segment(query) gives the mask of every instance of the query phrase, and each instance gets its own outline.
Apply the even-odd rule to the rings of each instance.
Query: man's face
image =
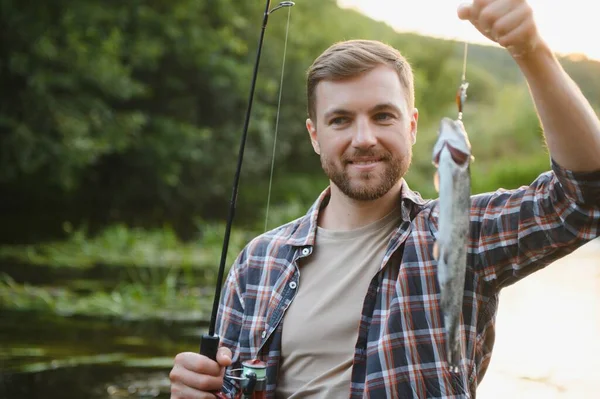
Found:
[[[316,121],[307,120],[307,126],[315,152],[320,155],[322,166],[329,179],[348,197],[360,201],[367,201],[380,198],[392,188],[408,170],[412,155],[412,149],[416,136],[418,113],[417,109],[409,109],[403,87],[395,70],[387,66],[380,66],[355,78],[339,81],[321,81],[316,88]]]

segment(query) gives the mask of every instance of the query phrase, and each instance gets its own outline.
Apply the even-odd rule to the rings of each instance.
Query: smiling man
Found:
[[[331,181],[332,193],[329,206],[324,209],[321,215],[321,227],[339,230],[345,230],[361,226],[370,220],[376,220],[394,208],[401,188],[400,180],[408,170],[412,155],[412,146],[416,140],[418,112],[414,107],[414,97],[412,85],[412,74],[405,60],[393,50],[376,42],[362,41],[350,41],[336,46],[332,54],[325,53],[315,64],[308,76],[309,118],[306,123],[313,148],[320,157],[323,169]],[[397,66],[386,61],[390,57],[397,57]],[[363,211],[355,213],[354,206],[360,207]],[[405,88],[401,79],[408,83]]]
[[[377,41],[355,40],[334,44],[315,60],[307,75],[308,117],[306,124],[313,147],[330,182],[306,215],[255,238],[241,252],[231,269],[223,291],[218,326],[222,346],[215,362],[194,352],[178,354],[171,374],[172,398],[210,398],[215,389],[230,397],[240,392],[235,380],[223,376],[226,367],[239,368],[242,361],[258,358],[268,364],[266,398],[473,398],[489,363],[494,339],[495,319],[500,290],[542,268],[600,234],[600,122],[590,106],[537,33],[530,8],[523,0],[475,0],[473,4],[459,8],[459,17],[470,20],[482,33],[507,48],[527,78],[552,158],[552,169],[524,187],[471,197],[469,249],[460,329],[462,356],[457,372],[449,372],[436,262],[432,251],[438,224],[439,202],[420,199],[403,178],[409,167],[417,131],[418,113],[414,104],[413,76],[410,66],[397,50]]]

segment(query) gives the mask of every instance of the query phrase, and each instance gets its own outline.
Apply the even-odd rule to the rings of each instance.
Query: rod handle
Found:
[[[201,341],[200,354],[205,356],[209,358],[214,361],[216,361],[216,357],[219,346],[220,340],[218,335],[203,334]]]

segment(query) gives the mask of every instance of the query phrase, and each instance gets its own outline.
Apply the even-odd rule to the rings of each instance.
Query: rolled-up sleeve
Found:
[[[600,171],[590,172],[573,172],[560,167],[556,162],[551,161],[552,170],[542,174],[530,185],[513,190],[498,190],[492,193],[472,196],[470,254],[473,258],[474,267],[484,280],[498,289],[509,285],[570,253],[585,243],[599,236],[600,232]]]

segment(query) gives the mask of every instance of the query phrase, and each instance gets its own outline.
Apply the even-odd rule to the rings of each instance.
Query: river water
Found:
[[[512,398],[575,399],[600,398],[600,239],[596,239],[546,268],[502,291],[497,320],[497,338],[489,370],[478,390],[478,398],[489,399]]]
[[[125,321],[119,319],[63,316],[37,313],[4,311],[0,318],[0,399],[103,399],[126,398],[169,398],[168,374],[175,354],[181,351],[198,351],[199,337],[207,325],[194,321]],[[600,388],[600,239],[592,242],[547,268],[504,290],[501,295],[497,326],[497,338],[490,368],[478,391],[478,398],[488,399],[511,398],[596,398]],[[35,273],[31,278],[40,282],[67,278]],[[97,281],[112,277],[90,276]]]

